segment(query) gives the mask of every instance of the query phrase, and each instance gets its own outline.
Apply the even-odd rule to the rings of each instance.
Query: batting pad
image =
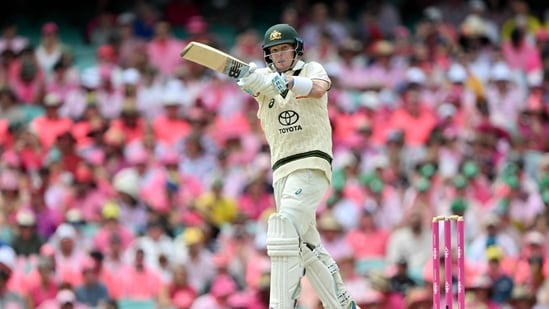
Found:
[[[268,221],[267,236],[267,252],[271,261],[271,270],[270,309],[294,309],[296,305],[300,292],[300,281],[304,271],[302,260],[299,247],[300,240],[296,230],[289,219],[276,213],[270,216]]]
[[[322,262],[318,253],[310,246],[306,244],[303,244],[302,251],[307,278],[316,292],[322,303],[324,309],[342,309],[347,307],[350,301],[350,297],[347,292],[341,279],[337,265],[331,258],[328,265]]]

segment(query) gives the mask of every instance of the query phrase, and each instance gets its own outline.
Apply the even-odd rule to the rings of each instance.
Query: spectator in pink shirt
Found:
[[[93,241],[93,247],[102,252],[109,252],[109,250],[113,235],[115,235],[120,242],[122,250],[124,250],[128,248],[135,238],[134,234],[123,224],[120,221],[120,208],[115,202],[109,201],[102,205],[101,214],[101,221],[102,225],[100,226],[95,234]]]
[[[52,260],[50,258],[41,256],[38,260],[37,266],[38,276],[37,280],[28,281],[27,286],[28,293],[27,300],[28,308],[37,308],[43,303],[49,300],[54,300],[58,292],[58,288],[59,282],[55,276],[54,268]]]
[[[337,63],[337,67],[339,71],[339,85],[342,89],[350,91],[360,91],[366,89],[368,80],[365,60],[363,54],[363,46],[358,40],[348,39],[343,42],[339,48],[339,60]]]
[[[220,42],[219,38],[216,37],[208,28],[208,24],[206,20],[203,16],[197,15],[189,18],[188,22],[186,24],[185,29],[189,35],[186,39],[186,42],[195,41],[199,42],[213,46],[219,46]]]
[[[82,213],[84,220],[91,223],[94,222],[99,222],[101,218],[101,209],[108,198],[105,193],[98,188],[94,173],[90,168],[84,165],[80,165],[77,169],[74,178],[74,189],[72,195],[72,201],[71,206],[79,209]]]
[[[79,121],[74,124],[71,132],[76,141],[78,153],[89,163],[93,165],[103,165],[104,155],[105,155],[104,134],[108,127],[107,121],[100,116],[96,103],[90,103],[87,107],[83,116]],[[93,157],[96,153],[101,153],[102,155],[101,159]]]
[[[207,239],[205,234],[201,228],[197,227],[186,227],[182,235],[182,239],[189,253],[185,257],[185,266],[187,270],[189,283],[198,293],[203,293],[207,287],[208,282],[215,276],[215,266],[212,253],[207,249],[206,245]]]
[[[78,87],[79,75],[78,71],[75,66],[73,62],[73,56],[67,52],[64,52],[59,60],[55,64],[53,67],[53,73],[51,78],[46,81],[46,86],[45,88],[47,93],[54,92],[58,94],[65,100],[68,93],[75,88]]]
[[[373,158],[375,170],[372,174],[366,174],[361,177],[361,181],[365,187],[367,195],[365,201],[361,207],[368,212],[374,217],[375,225],[382,230],[390,230],[396,227],[401,223],[403,215],[402,210],[402,203],[400,194],[398,190],[391,182],[392,173],[388,167],[388,162],[381,155]]]
[[[63,171],[69,172],[73,177],[76,175],[78,167],[84,163],[83,159],[78,153],[76,147],[76,141],[70,130],[65,132],[64,132],[57,136],[56,141],[51,150],[49,156],[51,161],[58,161],[61,166],[63,166]]]
[[[14,75],[10,82],[11,86],[14,90],[20,100],[26,104],[39,104],[42,100],[45,90],[45,81],[43,72],[39,67],[32,48],[25,48],[19,56],[19,60],[14,64]]]
[[[124,97],[121,86],[122,80],[122,70],[116,63],[114,51],[110,45],[105,45],[98,48],[97,53],[97,65],[88,69],[93,72],[92,74],[99,74],[99,85],[97,88],[97,103],[101,112],[102,116],[109,119],[113,119],[119,116],[124,103],[123,98]]]
[[[64,288],[59,290],[54,298],[50,300],[46,301],[40,305],[37,309],[87,309],[87,306],[78,302],[76,298],[75,294],[72,290],[68,288]]]
[[[417,84],[412,83],[407,85],[402,95],[403,103],[402,107],[395,110],[390,120],[390,126],[404,131],[406,145],[416,147],[424,145],[429,137],[431,131],[436,124],[436,119],[433,112],[424,102],[420,101],[420,92]]]
[[[527,148],[535,149],[541,151],[546,151],[549,149],[549,145],[545,138],[549,132],[549,124],[543,119],[545,116],[545,111],[532,108],[527,108],[520,111],[517,123],[517,131],[527,144]]]
[[[125,251],[122,246],[122,242],[118,234],[111,234],[109,238],[107,247],[104,252],[104,258],[101,267],[101,277],[106,285],[110,296],[116,299],[122,296],[122,287],[118,279],[120,279],[120,273],[129,266],[129,262],[125,257]]]
[[[178,154],[169,150],[160,159],[162,166],[160,166],[156,173],[157,179],[160,188],[164,189],[170,204],[170,208],[178,212],[184,212],[187,208],[193,204],[195,199],[202,194],[204,189],[198,178],[193,175],[186,174],[179,171],[180,158]]]
[[[62,223],[57,229],[51,240],[56,247],[55,262],[56,260],[56,270],[59,275],[62,282],[66,282],[76,286],[82,282],[81,266],[83,261],[87,256],[82,249],[82,244],[79,240],[79,236],[77,230],[71,225],[67,223]]]
[[[124,136],[127,143],[138,140],[142,139],[145,133],[147,125],[145,120],[144,120],[134,104],[125,104],[122,109],[121,114],[119,118],[112,120],[110,128],[112,129],[119,130]]]
[[[518,285],[524,285],[535,291],[538,291],[544,283],[544,278],[547,274],[549,270],[549,261],[546,255],[547,249],[546,240],[544,236],[541,232],[532,230],[524,234],[524,245],[518,258],[515,271],[513,275],[515,283]]]
[[[358,226],[356,228],[349,231],[346,236],[346,240],[354,255],[358,259],[369,259],[373,258],[375,259],[379,258],[384,259],[386,255],[386,251],[387,241],[390,235],[389,230],[384,229],[377,226],[373,212],[369,210],[363,210],[359,220]]]
[[[248,301],[248,309],[260,309],[268,307],[269,300],[270,286],[269,279],[270,281],[270,276],[268,272],[261,274],[257,288],[251,289],[251,293],[252,295]]]
[[[179,168],[184,174],[195,175],[198,177],[203,186],[208,186],[210,182],[216,167],[216,159],[211,152],[212,149],[208,149],[206,143],[209,137],[208,135],[197,132],[193,132],[185,138],[184,142],[182,157]]]
[[[58,113],[59,107],[64,103],[56,93],[49,93],[44,99],[44,103],[46,110],[46,114],[33,119],[30,125],[31,130],[37,134],[42,145],[46,149],[50,149],[56,141],[57,137],[63,133],[70,131],[73,124],[72,120],[68,118],[60,117]]]
[[[189,285],[187,276],[187,272],[184,266],[176,263],[173,267],[172,274],[172,279],[171,281],[162,292],[161,301],[160,303],[167,306],[172,305],[178,308],[188,309],[194,300],[198,297],[198,293]],[[183,301],[187,299],[189,301]]]
[[[173,74],[175,69],[181,64],[181,59],[179,55],[183,48],[182,42],[171,35],[170,24],[166,21],[158,21],[155,26],[155,34],[152,40],[147,45],[147,52],[151,60],[150,59],[152,65],[158,68],[160,74],[167,76]]]
[[[404,68],[400,66],[400,64],[396,62],[393,56],[395,51],[393,44],[385,40],[381,40],[373,43],[372,50],[373,62],[367,70],[369,83],[372,90],[380,90],[384,88],[394,89],[404,78],[405,73]]]
[[[239,211],[243,213],[248,219],[254,220],[258,220],[262,213],[268,209],[272,209],[274,206],[274,201],[272,193],[262,177],[257,176],[250,180],[238,200],[238,205]]]
[[[502,50],[505,61],[511,69],[519,70],[524,73],[540,70],[542,66],[540,53],[536,46],[526,38],[526,29],[518,27],[511,31],[511,35],[509,40],[505,40],[502,44]]]
[[[88,108],[92,107],[99,112],[99,107],[101,99],[101,94],[99,90],[100,82],[100,76],[98,71],[91,68],[87,68],[79,75],[79,83],[72,88],[67,90],[64,94],[64,100],[65,104],[61,107],[59,111],[61,115],[76,120],[80,120],[83,116],[85,119]]]
[[[124,155],[125,138],[124,134],[121,130],[117,129],[107,129],[103,136],[103,137],[98,146],[105,151],[105,160],[103,165],[106,172],[110,175],[114,175],[122,169],[129,165]]]
[[[169,93],[177,93],[178,103],[187,102],[188,96],[183,85],[171,79],[167,81],[163,77],[159,75],[157,69],[147,63],[137,67],[141,74],[139,89],[137,99],[137,107],[148,121],[152,121],[160,115],[164,114],[163,98]]]
[[[14,269],[16,262],[16,255],[12,248],[8,246],[4,245],[0,247],[0,304],[6,307],[2,308],[9,309],[22,309],[27,308],[25,303],[21,295],[12,288],[11,288],[9,284],[11,280],[13,280]]]
[[[342,225],[338,222],[336,217],[329,211],[325,211],[319,216],[318,221],[318,227],[320,235],[323,245],[329,253],[333,256],[336,261],[344,255],[345,253],[350,251],[350,248],[345,238],[345,231]]]
[[[9,49],[5,49],[0,52],[0,82],[3,84],[12,84],[16,80],[17,76],[17,70],[19,66],[19,63],[17,59],[17,54],[13,51]]]
[[[490,81],[486,88],[486,99],[489,109],[489,119],[492,124],[507,129],[513,129],[517,121],[519,111],[527,105],[522,91],[515,81],[514,74],[509,65],[504,62],[498,62],[491,67],[490,74]]]
[[[169,147],[173,147],[190,133],[190,124],[182,118],[180,113],[182,105],[181,99],[177,97],[177,93],[173,92],[169,93],[166,93],[163,99],[164,113],[156,117],[152,122],[152,130],[153,128],[155,139]]]
[[[133,25],[136,16],[131,13],[124,13],[119,15],[116,21],[117,27],[116,31],[115,42],[113,46],[118,57],[118,64],[122,67],[127,67],[130,61],[130,59],[136,50],[144,49],[145,41],[135,35]]]
[[[132,260],[133,258],[133,263],[122,270],[123,275],[119,279],[119,284],[121,284],[122,290],[121,297],[138,300],[157,300],[163,287],[162,280],[159,273],[145,265],[145,252],[140,248],[135,248],[129,251],[133,253]]]
[[[237,286],[233,279],[227,275],[223,275],[215,278],[213,282],[212,286],[208,293],[201,296],[196,299],[190,309],[222,309],[229,308],[227,303],[229,296],[237,292]]]
[[[446,76],[449,83],[443,92],[443,100],[454,105],[458,111],[459,116],[456,122],[461,128],[469,128],[477,122],[479,117],[477,109],[476,111],[477,95],[471,84],[474,79],[470,74],[470,69],[458,63],[452,63],[449,68]]]

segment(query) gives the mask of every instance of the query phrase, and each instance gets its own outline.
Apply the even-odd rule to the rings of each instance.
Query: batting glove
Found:
[[[253,96],[257,96],[259,94],[259,90],[265,85],[266,81],[265,73],[263,74],[256,72],[256,66],[253,62],[249,64],[250,69],[247,74],[243,77],[239,79],[237,83],[240,88],[249,94]]]
[[[287,82],[284,81],[278,73],[270,73],[266,75],[265,84],[259,89],[259,93],[264,96],[268,98],[273,98],[278,95],[285,91]]]
[[[285,74],[281,73],[273,73],[274,75],[271,81],[272,84],[279,94],[282,94],[288,91],[288,80]]]
[[[258,93],[268,98],[273,98],[278,95],[285,96],[288,90],[288,81],[285,75],[281,73],[270,73],[266,75],[266,79],[267,83],[265,83],[262,87],[258,89]]]

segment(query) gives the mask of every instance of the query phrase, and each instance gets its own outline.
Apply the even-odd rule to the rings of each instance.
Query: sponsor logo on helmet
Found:
[[[282,33],[276,30],[275,30],[271,32],[269,36],[269,40],[271,41],[275,40],[279,40],[282,39]]]

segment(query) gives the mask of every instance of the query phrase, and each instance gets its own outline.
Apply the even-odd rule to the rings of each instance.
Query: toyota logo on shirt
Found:
[[[278,117],[279,122],[284,128],[279,128],[279,133],[283,134],[303,130],[303,129],[300,124],[295,124],[298,122],[299,118],[299,114],[296,112],[292,110],[288,110],[280,113]]]
[[[299,120],[299,116],[296,111],[291,110],[287,110],[289,111],[284,111],[279,114],[278,119],[280,124],[284,126],[290,126],[294,124]]]

